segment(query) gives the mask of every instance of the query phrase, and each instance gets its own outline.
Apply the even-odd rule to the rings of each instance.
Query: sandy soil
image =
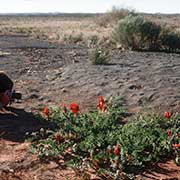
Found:
[[[64,44],[54,44],[44,41],[36,40],[23,35],[15,35],[0,35],[0,69],[8,73],[15,83],[15,89],[23,94],[23,98],[21,103],[16,102],[10,107],[6,113],[0,113],[0,180],[31,180],[78,179],[77,175],[70,169],[63,167],[61,163],[54,162],[46,163],[40,162],[36,156],[32,155],[28,152],[29,147],[29,143],[25,142],[25,136],[26,132],[31,132],[50,125],[46,123],[39,122],[35,117],[33,113],[37,113],[42,106],[47,105],[56,105],[64,103],[78,102],[82,111],[97,107],[96,106],[98,94],[107,97],[119,95],[124,98],[124,105],[128,108],[130,112],[138,112],[145,109],[154,109],[159,112],[166,110],[179,111],[180,107],[180,71],[179,54],[172,54],[144,52],[127,52],[113,51],[111,57],[111,64],[104,66],[97,66],[90,63],[88,57],[88,48],[82,45]],[[158,169],[156,166],[152,172],[146,172],[138,179],[151,179],[180,178],[180,168],[174,165],[173,160],[166,163],[160,163]]]

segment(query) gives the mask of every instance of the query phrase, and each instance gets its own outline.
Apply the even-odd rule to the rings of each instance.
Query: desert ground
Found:
[[[81,112],[86,111],[96,108],[97,101],[97,97],[101,95],[107,98],[114,96],[121,96],[123,99],[123,104],[131,114],[147,111],[155,111],[160,114],[166,111],[171,111],[175,113],[180,111],[180,53],[146,52],[123,51],[122,49],[112,48],[110,55],[110,63],[107,65],[93,65],[89,60],[88,54],[93,45],[91,45],[92,37],[97,36],[99,42],[108,47],[110,33],[114,25],[100,26],[94,19],[95,17],[72,18],[52,17],[0,17],[0,70],[5,71],[14,82],[16,91],[22,93],[23,97],[21,101],[13,103],[5,112],[0,112],[0,180],[47,180],[84,179],[76,174],[72,169],[64,167],[60,162],[41,162],[36,156],[29,153],[30,143],[25,141],[26,136],[26,132],[32,132],[38,130],[42,127],[48,127],[48,123],[38,121],[35,116],[44,106],[57,105],[64,103],[68,104],[72,102],[77,102],[80,106]],[[176,166],[171,160],[167,162],[158,164],[152,171],[143,172],[137,179],[176,179],[180,178],[180,167]],[[177,27],[180,20],[180,15],[163,17],[159,15],[154,16],[148,15],[148,17],[158,22],[163,21],[167,22]],[[81,40],[75,43],[71,41],[66,43],[68,35],[79,36]],[[91,173],[90,179],[101,179]]]

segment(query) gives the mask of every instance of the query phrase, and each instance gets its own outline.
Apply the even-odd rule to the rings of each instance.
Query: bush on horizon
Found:
[[[176,32],[168,27],[167,26],[163,26],[151,21],[144,18],[143,16],[134,14],[127,15],[124,19],[120,20],[114,28],[111,36],[112,40],[117,44],[121,44],[125,49],[138,50],[149,50],[156,51],[165,50],[170,52],[179,50],[180,48],[180,33]]]
[[[96,18],[95,22],[101,27],[105,27],[109,25],[107,24],[113,24],[118,22],[119,20],[124,18],[129,15],[129,14],[134,12],[135,11],[124,8],[119,8],[115,6],[113,6],[111,10],[108,11],[102,15],[101,15],[97,18]]]

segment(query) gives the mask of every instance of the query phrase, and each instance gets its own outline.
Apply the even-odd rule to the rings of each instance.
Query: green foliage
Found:
[[[161,33],[160,39],[161,37],[162,46],[167,50],[171,51],[175,51],[179,49],[180,49],[180,34],[176,32],[165,30]]]
[[[130,14],[132,15],[127,16],[123,19],[119,21],[117,25],[114,29],[112,33],[112,39],[115,43],[120,44],[125,48],[127,49],[138,50],[164,50],[175,51],[180,49],[180,35],[179,33],[174,31],[174,30],[162,25],[159,25],[154,22],[150,21],[139,15],[134,15]]]
[[[112,38],[114,42],[124,45],[122,46],[127,49],[128,48],[137,49],[139,45],[138,45],[141,40],[140,37],[139,33],[140,31],[140,27],[144,21],[143,17],[139,16],[136,16],[130,15],[126,17],[118,22],[117,26],[115,27],[112,33]]]
[[[154,117],[149,116],[151,117],[145,116],[147,117],[140,117],[131,121],[125,125],[122,129],[122,135],[121,133],[120,143],[127,157],[130,157],[130,160],[127,159],[127,164],[134,165],[142,165],[148,162],[158,161],[161,156],[165,155],[168,151],[169,150],[168,139],[166,132],[164,128],[162,128],[166,126],[167,122],[166,120],[159,117],[154,116]]]
[[[173,147],[173,150],[175,158],[175,162],[179,167],[180,165],[180,115],[178,115],[172,118],[168,121],[168,134],[169,144],[171,148],[171,151]]]
[[[109,51],[99,48],[96,48],[92,50],[89,52],[89,58],[93,65],[104,65],[108,64],[109,60]]]
[[[124,124],[122,120],[127,117],[127,113],[123,107],[122,109],[122,99],[118,97],[107,100],[107,109],[104,111],[95,111],[84,114],[80,113],[75,115],[68,110],[64,112],[60,107],[50,108],[51,113],[48,119],[54,126],[53,130],[48,130],[42,129],[32,136],[32,152],[37,153],[40,158],[48,159],[59,158],[67,154],[71,155],[71,160],[65,163],[74,167],[92,166],[109,174],[108,176],[119,177],[119,172],[126,171],[127,169],[135,166],[141,168],[152,162],[157,162],[165,157],[174,157],[179,165],[180,155],[180,148],[176,147],[180,145],[180,116],[178,115],[166,118],[152,114],[143,116],[139,116],[130,120]],[[115,147],[120,148],[115,151]]]
[[[142,43],[144,47],[151,50],[155,50],[160,49],[160,43],[159,38],[161,31],[161,26],[155,23],[150,21],[144,20],[144,21],[140,29],[140,33],[142,38]]]

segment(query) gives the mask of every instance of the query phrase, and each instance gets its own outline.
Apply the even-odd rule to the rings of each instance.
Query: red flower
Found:
[[[105,101],[103,96],[98,96],[98,102],[106,103],[105,102]]]
[[[167,136],[170,137],[172,136],[172,131],[171,130],[167,130]]]
[[[67,108],[66,104],[62,104],[61,108],[64,113],[67,113]]]
[[[170,119],[172,115],[172,113],[170,112],[166,112],[168,111],[164,112],[164,117],[168,119]]]
[[[49,116],[49,108],[47,107],[45,107],[43,111],[44,115]]]
[[[180,144],[173,144],[173,148],[180,148]]]
[[[119,154],[119,145],[117,143],[114,150],[114,153],[117,157]]]
[[[71,103],[70,105],[70,109],[72,113],[77,115],[79,111],[79,105],[75,103]]]
[[[107,108],[107,106],[103,96],[99,96],[98,98],[98,102],[97,107],[98,107],[100,111],[105,112]]]

